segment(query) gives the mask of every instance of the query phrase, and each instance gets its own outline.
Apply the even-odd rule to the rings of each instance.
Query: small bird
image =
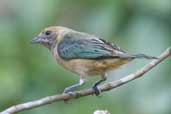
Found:
[[[32,43],[37,43],[42,45],[48,48],[51,52],[55,59],[56,59],[57,63],[64,67],[66,69],[80,76],[80,78],[79,82],[71,86],[67,87],[64,89],[64,93],[67,93],[72,92],[78,87],[84,84],[88,76],[93,76],[98,75],[101,77],[92,87],[94,90],[96,95],[100,95],[100,91],[97,87],[99,84],[107,79],[107,71],[116,69],[125,64],[137,58],[154,59],[156,59],[156,57],[148,56],[144,54],[132,54],[126,51],[115,45],[97,37],[96,36],[81,32],[79,32],[69,28],[60,26],[50,26],[52,27],[45,28],[38,36],[33,39],[32,38]]]

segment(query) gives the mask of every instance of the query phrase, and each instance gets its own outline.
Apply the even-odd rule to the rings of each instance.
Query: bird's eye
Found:
[[[51,31],[46,31],[45,34],[47,36],[51,34]]]

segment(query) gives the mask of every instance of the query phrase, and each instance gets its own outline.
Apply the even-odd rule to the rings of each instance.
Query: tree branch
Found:
[[[72,95],[67,94],[63,94],[51,96],[47,96],[47,97],[32,101],[16,105],[10,107],[1,112],[0,113],[1,114],[12,114],[23,111],[24,110],[30,109],[42,106],[43,105],[49,104],[55,102],[63,100],[68,100],[81,97],[90,95],[94,94],[94,90],[91,88],[83,90],[74,92],[73,91]],[[136,71],[136,72],[126,76],[118,80],[107,83],[102,85],[98,87],[102,92],[107,91],[108,91],[115,88],[125,84],[129,82],[142,76],[149,71],[154,67],[165,59],[169,56],[171,55],[171,48],[169,48],[159,56],[158,59],[154,60],[153,60],[148,64],[142,68]]]

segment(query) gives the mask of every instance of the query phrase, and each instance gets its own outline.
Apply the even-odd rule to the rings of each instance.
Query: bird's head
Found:
[[[71,29],[64,27],[57,26],[54,26],[46,28],[39,33],[37,37],[33,38],[31,42],[34,43],[40,44],[45,46],[46,47],[50,49],[51,47],[58,44],[63,37],[63,35],[71,30]]]

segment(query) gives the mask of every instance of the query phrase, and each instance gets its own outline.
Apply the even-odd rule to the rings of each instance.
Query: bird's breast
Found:
[[[79,75],[87,76],[88,74],[87,75],[88,69],[87,65],[86,67],[87,62],[86,64],[85,60],[78,59],[66,60],[62,59],[59,55],[57,51],[57,47],[55,48],[52,50],[51,50],[53,54],[53,55],[55,58],[58,64],[59,64],[66,69],[70,71]]]

